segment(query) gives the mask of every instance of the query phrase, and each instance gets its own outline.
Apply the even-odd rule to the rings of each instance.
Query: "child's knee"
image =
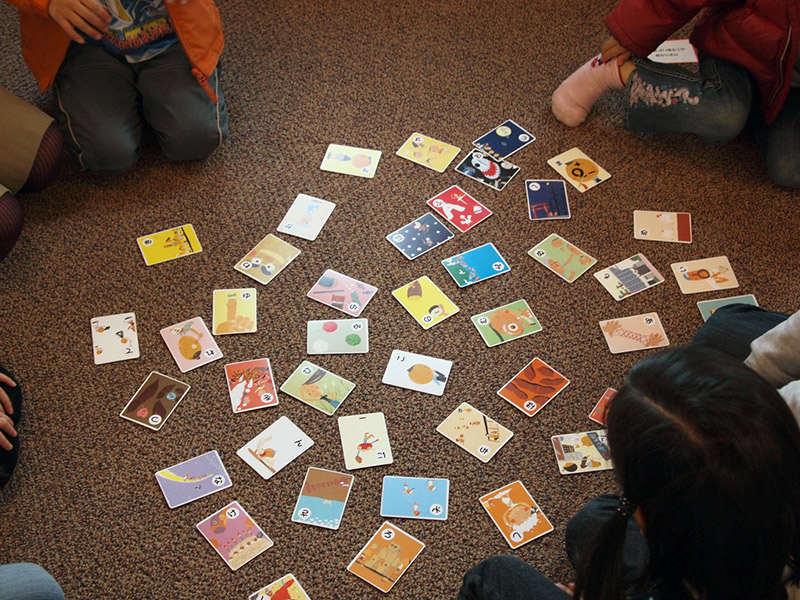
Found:
[[[190,161],[205,158],[219,148],[228,135],[228,129],[215,120],[211,122],[197,123],[193,124],[159,137],[159,143],[164,153],[168,159],[177,162]]]
[[[83,148],[79,153],[79,160],[83,168],[95,174],[102,175],[113,175],[120,174],[132,169],[136,164],[138,157],[138,141],[132,138],[119,137],[111,139],[96,139],[91,147]]]
[[[799,157],[789,154],[780,154],[766,163],[767,170],[770,178],[776,185],[791,188],[800,188],[800,165],[797,159]]]

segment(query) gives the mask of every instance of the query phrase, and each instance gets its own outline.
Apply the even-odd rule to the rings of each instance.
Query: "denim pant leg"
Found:
[[[32,563],[15,563],[11,564],[0,565],[0,599],[5,600],[64,600],[63,591],[56,581],[44,568]]]
[[[785,313],[769,311],[759,307],[745,304],[734,304],[724,306],[716,310],[694,336],[693,343],[704,343],[743,361],[750,355],[750,343],[791,316]]]
[[[7,451],[0,448],[0,488],[4,487],[10,479],[18,461],[19,445],[19,436],[16,437],[6,436],[12,445],[12,449]],[[11,416],[13,424],[16,430],[20,420],[22,407],[22,397],[21,388],[15,377],[11,373],[0,365],[0,372],[6,375],[16,382],[18,386],[12,387],[5,384],[0,384],[0,388],[6,393],[11,401],[13,409]],[[4,598],[0,593],[0,600]]]
[[[773,182],[782,186],[794,188],[800,188],[800,88],[791,88],[776,120],[770,126],[763,123],[763,115],[759,115],[760,126],[757,131],[757,137],[763,161]]]
[[[648,60],[635,59],[636,68],[627,83],[628,108],[626,126],[633,131],[656,133],[693,133],[710,142],[728,142],[740,133],[749,118],[754,93],[752,79],[744,68],[710,56],[701,56],[698,66],[699,72],[695,73],[682,66],[656,63]]]
[[[569,600],[572,596],[560,589],[550,580],[533,567],[516,556],[500,555],[485,559],[466,573],[457,600]]]

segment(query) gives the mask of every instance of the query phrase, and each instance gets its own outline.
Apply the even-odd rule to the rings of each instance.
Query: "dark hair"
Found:
[[[650,555],[649,568],[642,586],[657,586],[664,597],[712,600],[786,599],[784,569],[789,566],[791,581],[798,581],[795,559],[800,555],[800,429],[785,402],[769,383],[737,359],[704,345],[693,345],[660,352],[634,365],[607,414],[608,440],[617,478],[625,497],[642,512]],[[615,600],[625,598],[622,564],[622,551],[628,517],[620,510],[600,530],[590,552],[579,568],[574,597],[586,600]]]

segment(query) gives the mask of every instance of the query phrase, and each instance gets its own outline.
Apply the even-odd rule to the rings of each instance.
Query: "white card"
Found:
[[[313,440],[308,436],[287,417],[282,416],[244,446],[237,451],[237,455],[255,470],[265,479],[269,479],[314,444]]]
[[[654,62],[669,64],[680,63],[699,63],[697,52],[688,39],[670,39],[660,44],[647,58]]]
[[[390,358],[383,376],[382,383],[439,396],[443,395],[444,391],[452,366],[452,361],[432,357],[394,349]]]
[[[95,364],[100,364],[138,358],[140,357],[135,313],[123,313],[122,314],[110,315],[91,319],[93,354]]]
[[[309,240],[315,240],[335,207],[334,203],[301,193],[296,198],[276,230],[280,232]]]

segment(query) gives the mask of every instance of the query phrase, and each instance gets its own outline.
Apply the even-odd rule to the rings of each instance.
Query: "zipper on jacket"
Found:
[[[780,73],[780,78],[778,87],[775,90],[770,100],[767,105],[772,105],[774,102],[778,93],[779,93],[783,86],[784,78],[783,69],[783,65],[787,50],[790,48],[792,31],[790,25],[788,32],[787,40],[779,61]]]

